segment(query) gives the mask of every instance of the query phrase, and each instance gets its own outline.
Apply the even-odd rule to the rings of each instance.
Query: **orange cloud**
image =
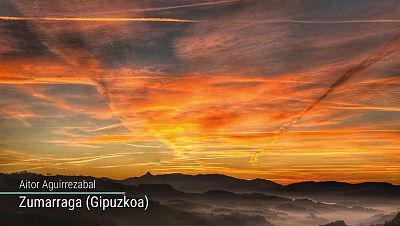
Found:
[[[16,0],[12,5],[21,13],[21,17],[3,17],[0,42],[0,96],[0,138],[5,145],[0,148],[5,153],[0,153],[7,171],[26,169],[64,173],[79,172],[102,176],[125,177],[151,169],[159,173],[223,173],[247,178],[262,177],[286,183],[305,179],[359,181],[379,179],[396,182],[400,181],[396,171],[399,167],[399,103],[398,53],[387,56],[344,84],[325,95],[327,89],[345,72],[357,65],[396,33],[397,20],[335,18],[329,21],[315,19],[299,20],[287,18],[308,18],[298,12],[295,5],[287,6],[281,11],[259,1],[230,8],[227,14],[224,5],[240,4],[236,1],[221,1],[179,5],[175,4],[150,7],[137,1],[101,1],[100,5],[89,1],[61,1],[56,6],[39,2]],[[321,102],[286,129],[286,133],[279,137],[280,127],[300,114],[321,96],[325,96]],[[192,16],[188,10],[200,6],[205,15]],[[259,150],[258,162],[249,163],[250,155]],[[119,13],[118,18],[103,14]],[[219,10],[206,13],[217,5]],[[24,144],[26,149],[22,150],[17,144]],[[9,146],[19,150],[8,152]],[[131,23],[135,21],[160,23]],[[396,42],[392,49],[399,49]]]
[[[21,21],[37,21],[60,22],[113,22],[169,22],[188,23],[193,22],[195,21],[189,20],[178,19],[170,18],[121,18],[91,17],[26,17],[6,16],[0,16],[0,20]]]

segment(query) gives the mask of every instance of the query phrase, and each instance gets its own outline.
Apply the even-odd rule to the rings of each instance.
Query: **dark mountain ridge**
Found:
[[[244,192],[261,192],[271,190],[280,190],[283,186],[272,181],[262,179],[246,180],[219,174],[208,174],[188,175],[176,173],[175,174],[153,175],[149,172],[144,175],[139,177],[133,177],[118,181],[124,184],[134,185],[143,184],[168,184],[179,190],[187,192],[205,192],[209,190],[222,190],[241,193]]]
[[[237,193],[259,193],[275,195],[302,196],[334,196],[369,197],[389,199],[394,198],[400,198],[400,186],[395,185],[385,182],[375,182],[351,183],[332,181],[321,181],[323,182],[308,181],[290,184],[285,186],[269,180],[261,179],[255,179],[251,180],[241,179],[219,174],[203,174],[195,175],[175,174],[153,175],[149,172],[144,175],[139,177],[133,177],[122,180],[115,180],[116,182],[128,185],[151,184],[168,184],[178,190],[186,192],[205,192],[211,190],[222,190]]]
[[[147,213],[144,210],[127,208],[108,209],[107,211],[97,210],[87,211],[85,207],[77,211],[70,211],[64,208],[18,208],[18,195],[10,195],[0,199],[0,225],[108,225],[257,225],[272,226],[264,217],[257,215],[250,215],[227,213],[229,214],[211,214],[185,211],[162,204],[160,201],[174,197],[198,199],[209,199],[214,197],[201,194],[191,194],[176,190],[168,184],[143,184],[135,186],[126,185],[107,180],[86,176],[71,176],[57,175],[47,176],[31,173],[24,173],[4,174],[0,173],[0,189],[3,191],[17,191],[21,180],[43,181],[45,179],[49,181],[74,181],[91,180],[96,179],[96,191],[125,191],[128,197],[139,197],[145,194],[149,195],[150,209]],[[78,198],[78,196],[72,195],[68,197]]]
[[[220,187],[233,180],[240,186],[242,180],[217,174],[200,176],[205,180],[209,177],[213,178],[212,182],[205,183],[210,189],[204,192],[192,192],[182,191],[169,184],[161,184],[156,182],[169,182],[158,180],[159,176],[148,174],[139,178],[141,183],[130,185],[120,181],[103,178],[97,178],[85,176],[65,176],[61,175],[51,176],[29,173],[0,174],[0,188],[5,191],[13,191],[18,190],[18,185],[21,179],[29,179],[34,181],[47,180],[56,181],[60,179],[66,181],[92,180],[96,179],[96,191],[125,191],[128,196],[141,196],[145,193],[151,200],[152,214],[144,216],[142,212],[135,210],[110,211],[121,222],[110,222],[110,224],[127,224],[132,215],[142,219],[139,223],[148,224],[167,225],[165,224],[176,225],[182,224],[191,225],[207,225],[211,224],[218,225],[244,225],[248,224],[261,225],[270,225],[269,221],[275,223],[288,220],[287,225],[300,220],[299,216],[305,216],[306,223],[301,225],[316,225],[329,222],[323,216],[337,216],[344,217],[343,214],[363,215],[370,216],[382,213],[376,209],[352,205],[342,205],[337,202],[325,203],[306,198],[299,199],[289,198],[283,195],[274,195],[263,192],[236,192],[216,189],[212,186],[218,182]],[[330,190],[328,185],[332,185],[334,191],[343,191],[355,185],[339,182],[304,182],[280,187],[274,191],[285,195],[285,189],[292,189],[306,193],[324,188]],[[74,217],[65,214],[64,210],[53,210],[48,213],[44,211],[26,209],[19,219],[28,218],[33,214],[50,214],[54,216],[65,216],[68,220]],[[16,210],[16,203],[10,203],[3,199],[4,205],[0,205],[1,216],[12,221],[13,214]],[[94,212],[89,215],[100,223],[107,219]],[[184,178],[188,175],[174,174],[173,177]],[[255,183],[263,185],[262,179],[258,179]],[[360,185],[356,184],[356,189],[359,185],[362,187],[370,183],[364,183]],[[175,217],[184,219],[176,222]],[[315,185],[315,188],[310,188],[308,184]],[[374,190],[377,183],[372,183]],[[175,216],[169,220],[168,216]],[[188,176],[192,178],[199,178],[194,176]],[[393,187],[386,184],[389,189]],[[82,225],[87,223],[80,221]],[[182,178],[181,182],[186,182]],[[379,183],[377,188],[381,188]]]

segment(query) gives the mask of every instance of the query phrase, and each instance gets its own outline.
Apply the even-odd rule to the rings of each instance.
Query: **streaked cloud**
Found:
[[[82,174],[120,178],[141,174],[149,170],[155,173],[222,173],[247,178],[261,177],[287,183],[306,179],[358,181],[382,180],[400,184],[398,172],[399,165],[400,91],[398,30],[400,23],[400,8],[389,1],[336,1],[328,6],[322,1],[266,1],[248,0],[204,1],[199,2],[176,0],[170,2],[117,0],[65,1],[49,4],[40,1],[6,0],[0,8],[0,144],[1,171],[10,172],[24,169],[39,172]],[[254,153],[258,153],[258,161],[249,161]],[[277,135],[283,126],[286,133]]]
[[[0,16],[0,20],[21,21],[40,21],[59,22],[57,21],[64,22],[177,22],[186,23],[195,22],[191,20],[178,19],[172,18],[122,18],[114,17],[116,18],[98,17],[20,17],[4,16]]]

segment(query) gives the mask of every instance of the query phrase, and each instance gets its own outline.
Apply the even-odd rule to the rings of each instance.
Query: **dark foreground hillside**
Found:
[[[148,211],[142,209],[128,208],[107,209],[106,211],[98,210],[93,210],[89,211],[84,208],[80,208],[73,211],[66,209],[58,208],[54,209],[46,208],[19,208],[19,198],[15,195],[1,197],[0,202],[0,225],[262,225],[269,226],[273,225],[260,216],[254,215],[251,216],[239,214],[209,214],[190,212],[174,209],[162,204],[158,201],[150,200]],[[16,191],[19,181],[22,179],[40,180],[44,178],[50,180],[67,179],[70,181],[75,180],[77,181],[83,178],[90,180],[93,178],[87,177],[77,177],[55,176],[47,177],[35,174],[14,174],[10,175],[0,174],[0,187],[2,191]],[[150,197],[158,192],[155,188],[152,192],[151,188],[136,187],[122,185],[107,181],[97,179],[96,183],[98,188],[103,191],[126,191],[128,196],[134,196],[139,195],[143,192],[148,192]],[[70,198],[79,198],[76,196],[67,196]],[[63,198],[61,195],[57,197]],[[47,196],[42,198],[49,198]]]
[[[14,174],[0,174],[0,191],[18,191],[18,187],[21,180],[41,181],[45,180],[52,181],[79,181],[84,180],[88,181],[96,179],[96,191],[124,191],[128,197],[142,197],[146,195],[150,198],[148,211],[136,208],[111,208],[104,211],[100,209],[87,210],[83,207],[72,211],[65,208],[18,208],[20,198],[16,195],[1,195],[0,200],[0,225],[230,225],[299,226],[338,225],[342,226],[345,222],[349,225],[383,225],[387,219],[393,219],[392,212],[386,212],[379,208],[363,206],[361,202],[356,206],[357,198],[353,196],[352,203],[328,203],[308,198],[298,198],[247,192],[247,193],[213,189],[213,184],[206,180],[207,176],[202,176],[205,184],[201,187],[212,189],[205,192],[195,192],[181,191],[168,184],[156,184],[157,180],[150,175],[140,181],[144,182],[150,178],[153,182],[149,184],[143,183],[129,184],[104,178],[98,178],[79,176],[46,176],[30,173],[18,173]],[[250,188],[253,184],[257,190],[262,188],[284,189],[284,186],[271,186],[270,182],[253,181],[247,182],[234,178],[218,175],[213,175],[213,179],[221,177],[226,179],[218,184],[218,180],[213,180],[217,183],[215,187],[220,189],[224,187],[242,191]],[[201,181],[196,177],[188,177],[199,185]],[[388,220],[387,225],[392,226],[398,222],[396,217],[391,224]],[[69,195],[68,198],[83,198],[78,195]],[[179,179],[180,184],[189,184],[183,179]],[[36,197],[49,198],[49,196],[34,195]],[[66,196],[56,195],[52,197],[62,198]],[[384,206],[384,201],[378,205]],[[345,221],[336,221],[341,218]],[[246,184],[240,189],[242,183]],[[345,187],[340,189],[345,192]],[[175,183],[177,178],[173,176]],[[240,187],[235,188],[233,184]]]

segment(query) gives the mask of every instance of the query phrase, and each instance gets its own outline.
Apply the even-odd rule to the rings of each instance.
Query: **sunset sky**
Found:
[[[304,180],[385,181],[400,185],[400,3],[396,0],[298,0],[223,0],[219,1],[167,0],[87,0],[0,0],[0,172],[30,171],[44,173],[77,174],[122,178],[140,175],[150,170],[153,174],[176,173],[221,173],[242,178],[264,178],[285,184]]]

